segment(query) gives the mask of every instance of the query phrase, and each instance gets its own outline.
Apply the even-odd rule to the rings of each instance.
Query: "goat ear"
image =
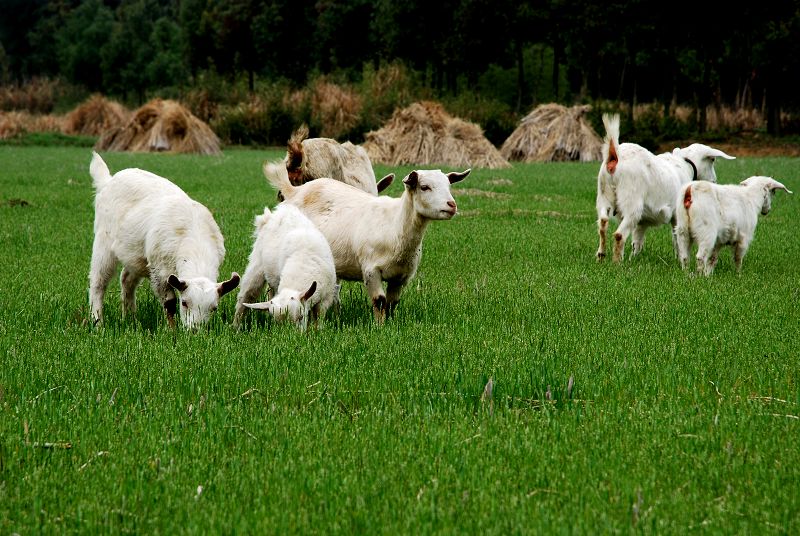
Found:
[[[721,158],[729,160],[735,159],[737,157],[731,156],[720,150],[708,146],[707,151],[705,156],[709,158]]]
[[[232,272],[230,279],[219,284],[217,288],[218,296],[221,297],[233,290],[237,287],[240,281],[240,277],[238,273]]]
[[[184,292],[188,288],[188,284],[185,282],[180,280],[176,275],[173,274],[168,277],[168,284],[176,290],[180,292]]]
[[[317,282],[315,281],[314,280],[309,288],[300,298],[301,303],[305,303],[312,296],[316,290],[317,286]]]
[[[768,187],[770,191],[774,191],[779,189],[783,190],[789,194],[793,193],[785,186],[781,183],[773,179],[768,183]]]
[[[412,171],[403,180],[404,184],[410,189],[415,189],[418,184],[418,175],[417,171]]]
[[[452,172],[447,174],[450,183],[452,184],[460,181],[466,178],[471,172],[471,168],[460,173],[456,172]]]
[[[244,306],[250,309],[259,310],[270,310],[272,304],[271,300],[267,302],[251,303],[243,303]]]
[[[381,179],[377,184],[377,189],[378,193],[380,193],[391,185],[395,177],[395,173],[390,173]]]

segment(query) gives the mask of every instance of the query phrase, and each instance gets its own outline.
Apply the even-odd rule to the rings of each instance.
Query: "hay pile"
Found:
[[[0,111],[0,140],[8,139],[30,133],[53,132],[61,133],[64,121],[62,116],[51,115],[32,114],[26,111],[14,111],[6,112]]]
[[[182,153],[220,154],[220,140],[207,124],[201,121],[179,103],[171,100],[154,99],[135,111],[132,117],[126,124],[105,132],[94,147],[98,150],[148,152],[157,152],[164,151]]]
[[[440,164],[457,168],[480,167],[493,169],[510,167],[510,165],[484,136],[480,126],[449,115],[439,103],[424,101],[395,111],[388,123],[378,130],[367,133],[363,146],[366,150],[372,162],[388,165],[425,165]]]
[[[131,114],[125,107],[118,103],[107,99],[101,95],[95,94],[65,116],[64,133],[72,135],[99,136],[108,130],[120,127],[127,122]]]
[[[570,108],[554,103],[538,106],[521,121],[519,125],[503,144],[500,151],[507,160],[527,162],[540,161],[577,161],[588,162],[601,160],[602,140],[585,118],[585,114],[590,110],[590,106],[575,106]]]

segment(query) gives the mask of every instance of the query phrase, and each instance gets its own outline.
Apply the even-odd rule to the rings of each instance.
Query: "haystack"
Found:
[[[164,151],[182,153],[220,154],[220,140],[207,124],[198,119],[187,109],[177,102],[170,100],[155,99],[135,111],[131,119],[124,125],[105,132],[94,147],[98,150],[148,152],[157,152]]]
[[[395,111],[388,123],[378,130],[366,134],[366,140],[363,145],[372,161],[387,165],[425,165],[440,164],[457,168],[472,167],[480,167],[493,169],[510,167],[510,165],[484,136],[481,128],[477,125],[449,115],[439,103],[424,101]]]
[[[131,112],[119,103],[107,99],[96,93],[68,114],[65,119],[64,133],[73,135],[100,136],[106,131],[120,127],[128,122]]]
[[[8,139],[30,133],[57,132],[61,132],[63,125],[63,116],[51,115],[32,114],[26,111],[14,111],[6,112],[0,111],[0,140]]]
[[[525,162],[542,161],[577,161],[588,162],[601,160],[602,140],[585,118],[585,114],[590,110],[590,106],[575,106],[570,108],[554,103],[538,106],[521,121],[519,125],[503,144],[499,152],[508,160]]]

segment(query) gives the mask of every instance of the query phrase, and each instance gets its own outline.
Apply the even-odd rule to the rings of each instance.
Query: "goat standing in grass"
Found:
[[[735,159],[722,151],[700,144],[693,144],[686,148],[675,148],[672,153],[655,155],[645,148],[633,143],[619,143],[619,115],[603,114],[603,121],[606,131],[603,149],[603,160],[598,176],[596,207],[598,215],[599,247],[596,255],[599,262],[606,257],[606,236],[609,218],[615,214],[621,221],[614,235],[613,261],[618,262],[624,258],[625,244],[629,236],[633,235],[633,256],[643,249],[646,229],[669,223],[673,226],[673,247],[676,248],[674,229],[675,223],[675,201],[679,188],[684,184],[697,180],[716,182],[715,158]]]
[[[450,192],[450,184],[463,180],[471,171],[444,173],[439,170],[427,170],[413,171],[403,179],[405,190],[400,198],[371,195],[344,183],[326,178],[317,179],[298,187],[292,186],[285,166],[281,163],[265,164],[264,173],[273,187],[283,192],[287,203],[297,206],[320,230],[330,245],[334,258],[337,278],[363,281],[372,301],[375,320],[380,323],[394,312],[403,288],[415,274],[421,258],[423,237],[429,221],[450,219],[457,213],[457,205]],[[388,283],[384,292],[383,281]]]
[[[792,194],[783,184],[769,177],[756,176],[749,178],[737,185],[723,185],[701,182],[686,184],[679,192],[676,202],[678,206],[676,233],[678,246],[679,258],[682,268],[687,269],[692,241],[697,242],[696,270],[700,273],[710,276],[716,265],[720,249],[727,244],[734,248],[733,259],[736,271],[740,272],[743,259],[753,238],[759,212],[763,215],[768,214],[771,208],[771,201],[776,190],[783,190]]]
[[[105,162],[97,153],[93,153],[90,170],[96,192],[95,205],[94,239],[91,262],[89,295],[92,320],[97,324],[102,323],[104,293],[119,264],[123,265],[121,277],[123,315],[135,312],[135,291],[142,278],[149,278],[153,290],[165,310],[170,327],[174,327],[177,303],[176,290],[181,296],[180,319],[186,328],[196,328],[208,321],[211,313],[217,309],[219,299],[238,285],[239,275],[233,272],[230,280],[217,283],[218,269],[225,254],[222,234],[208,209],[192,199],[176,185],[164,178],[143,170],[133,168],[120,171],[112,176]]]

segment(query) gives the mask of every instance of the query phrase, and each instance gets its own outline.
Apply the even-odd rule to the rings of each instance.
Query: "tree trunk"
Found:
[[[767,130],[768,134],[775,136],[780,136],[782,132],[780,116],[781,108],[781,97],[778,84],[771,84],[768,89],[765,87],[766,101],[766,108]]]
[[[581,72],[581,85],[579,93],[579,102],[585,102],[585,101],[589,94],[589,75],[587,70],[583,69]]]
[[[707,129],[707,107],[709,103],[709,97],[710,89],[709,87],[710,79],[707,54],[704,48],[702,56],[703,61],[702,62],[703,68],[698,97],[698,130],[699,134],[704,134]]]
[[[515,43],[515,47],[517,67],[517,97],[516,112],[520,114],[522,107],[522,100],[525,89],[524,57],[522,47],[521,41],[517,40]]]
[[[562,51],[562,46],[560,40],[556,39],[553,45],[553,55],[552,78],[553,100],[558,102],[559,94],[559,82],[560,74],[559,65],[561,61]]]

